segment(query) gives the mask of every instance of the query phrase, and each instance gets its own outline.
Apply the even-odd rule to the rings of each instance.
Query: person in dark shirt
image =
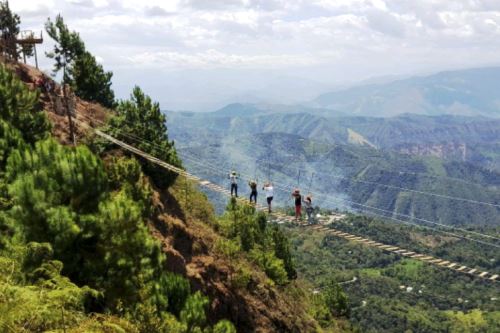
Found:
[[[254,202],[255,204],[257,201],[257,182],[254,180],[252,180],[248,183],[251,189],[250,199],[250,203]]]
[[[295,189],[293,193],[292,194],[293,199],[294,197],[295,205],[295,217],[297,221],[302,217],[301,211],[302,205],[302,197],[299,189]]]

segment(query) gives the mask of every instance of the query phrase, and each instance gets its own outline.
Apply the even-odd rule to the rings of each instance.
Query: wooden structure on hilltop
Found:
[[[6,58],[15,61],[19,60],[19,51],[23,54],[24,63],[26,63],[26,55],[29,55],[32,51],[35,58],[36,69],[38,68],[38,64],[36,44],[43,44],[43,38],[42,31],[38,34],[31,30],[26,30],[21,32],[15,36],[4,35],[0,36],[0,53]]]

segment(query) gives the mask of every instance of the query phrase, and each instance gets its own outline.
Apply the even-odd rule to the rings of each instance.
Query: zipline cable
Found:
[[[352,206],[362,207],[368,209],[380,211],[388,214],[395,215],[429,224],[431,224],[445,228],[449,229],[458,230],[465,233],[487,238],[498,240],[500,240],[500,238],[495,236],[481,233],[473,231],[458,227],[452,226],[421,218],[415,217],[409,215],[388,210],[376,207],[371,206],[346,199],[340,198],[335,199],[336,202],[341,201],[347,203]],[[283,185],[278,182],[272,182],[278,190],[279,189],[285,190],[285,192],[292,191],[293,187],[287,185]],[[208,166],[199,161],[195,161],[192,157],[185,157],[184,158],[191,161],[193,163],[201,163],[203,167],[210,168],[217,170],[219,169],[209,166]],[[321,192],[314,192],[310,194],[314,194],[319,197],[333,197],[332,195]],[[478,241],[485,245],[500,247],[500,246],[495,244]],[[474,241],[476,241],[475,239],[467,237],[460,237],[462,238]],[[393,217],[389,217],[393,220],[398,221],[403,221],[399,219],[396,219]],[[332,203],[332,200],[324,199],[323,201]],[[439,229],[435,229],[433,230],[439,231]],[[386,216],[384,217],[390,218]]]

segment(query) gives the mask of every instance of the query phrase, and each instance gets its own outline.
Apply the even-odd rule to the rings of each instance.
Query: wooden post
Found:
[[[35,61],[36,67],[38,70],[38,65],[37,52],[36,45],[34,45],[34,49]]]

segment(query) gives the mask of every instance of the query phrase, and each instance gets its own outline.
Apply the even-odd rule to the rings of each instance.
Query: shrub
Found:
[[[198,291],[192,295],[190,295],[186,301],[184,308],[180,314],[180,318],[182,322],[186,324],[189,332],[195,332],[195,328],[201,329],[205,326],[206,322],[206,317],[205,310],[209,303],[208,298],[204,296]],[[201,332],[201,330],[198,331]]]
[[[237,256],[241,251],[241,247],[237,241],[228,239],[220,238],[215,242],[215,243],[214,247],[216,252],[221,254],[226,257],[230,259],[233,259],[237,257]]]
[[[163,286],[162,291],[168,298],[168,310],[175,315],[178,316],[183,308],[191,292],[190,289],[190,285],[188,280],[181,276],[173,273],[168,272],[162,275],[160,282]]]
[[[24,140],[29,143],[33,143],[37,141],[48,137],[50,128],[50,123],[38,105],[39,92],[35,91],[30,91],[27,86],[2,64],[0,64],[0,118],[15,128],[18,129]]]
[[[237,333],[237,332],[233,324],[230,322],[226,320],[221,320],[223,321],[220,321],[215,325],[213,329],[213,333]]]
[[[252,279],[252,273],[247,267],[243,265],[236,266],[236,270],[231,277],[231,283],[234,288],[242,289],[246,289],[251,281]]]
[[[330,310],[331,313],[335,316],[349,316],[349,307],[347,295],[343,291],[341,287],[335,281],[331,280],[327,285],[323,292],[323,298],[326,305]]]
[[[288,283],[287,273],[284,267],[283,261],[275,257],[273,253],[263,251],[255,249],[250,252],[250,257],[257,265],[261,267],[269,278],[279,285],[284,285]]]

